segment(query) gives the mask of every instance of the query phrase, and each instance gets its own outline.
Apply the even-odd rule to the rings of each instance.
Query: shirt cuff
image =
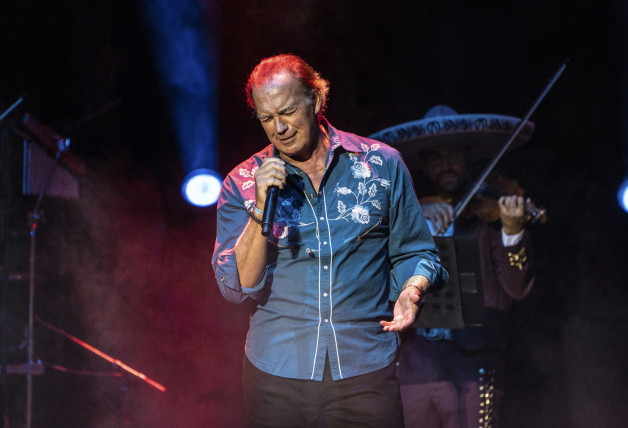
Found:
[[[525,230],[522,230],[518,233],[513,235],[507,235],[502,228],[501,233],[502,242],[504,246],[505,247],[514,246],[518,244],[523,239],[524,231]]]

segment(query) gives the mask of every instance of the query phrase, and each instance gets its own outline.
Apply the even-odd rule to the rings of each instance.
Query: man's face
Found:
[[[320,102],[317,96],[314,101],[307,98],[302,84],[287,74],[277,74],[269,82],[252,91],[252,96],[255,103],[257,115],[268,138],[271,142],[283,155],[296,160],[307,160],[313,149],[316,145],[319,133],[317,114],[320,109]]]
[[[429,179],[435,184],[439,192],[446,195],[455,195],[464,191],[465,184],[465,172],[466,174],[469,158],[468,148],[461,146],[442,146],[435,148],[429,149],[421,153],[421,157],[424,170]]]

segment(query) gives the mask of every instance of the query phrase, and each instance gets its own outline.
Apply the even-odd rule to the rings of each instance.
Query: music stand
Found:
[[[413,326],[419,328],[452,328],[456,329],[484,325],[486,316],[484,306],[484,301],[478,244],[476,238],[463,236],[454,236],[450,237],[434,237],[443,266],[450,274],[448,285],[442,290],[428,294]]]

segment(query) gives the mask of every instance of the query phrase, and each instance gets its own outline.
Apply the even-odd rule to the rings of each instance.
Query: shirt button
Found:
[[[329,295],[327,293],[323,293],[323,296],[326,297]]]
[[[320,220],[324,220],[324,217],[322,216],[321,215]]]
[[[327,245],[327,241],[324,241],[323,244],[326,245]]]
[[[323,266],[326,271],[328,269],[328,265],[325,265]]]
[[[310,194],[310,199],[313,199],[314,198],[314,194]]]
[[[328,319],[324,319],[324,322],[327,323],[329,322]]]

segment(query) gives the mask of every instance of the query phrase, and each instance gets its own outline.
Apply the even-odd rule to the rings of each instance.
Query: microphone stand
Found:
[[[57,151],[54,162],[49,171],[39,195],[33,210],[29,215],[30,221],[30,232],[29,283],[28,327],[27,356],[27,397],[26,420],[26,428],[31,428],[32,420],[32,381],[34,361],[34,340],[33,335],[34,320],[35,268],[35,260],[36,234],[39,224],[41,218],[40,213],[40,207],[47,189],[58,164],[62,154],[68,151],[70,143],[69,138],[57,140]]]

